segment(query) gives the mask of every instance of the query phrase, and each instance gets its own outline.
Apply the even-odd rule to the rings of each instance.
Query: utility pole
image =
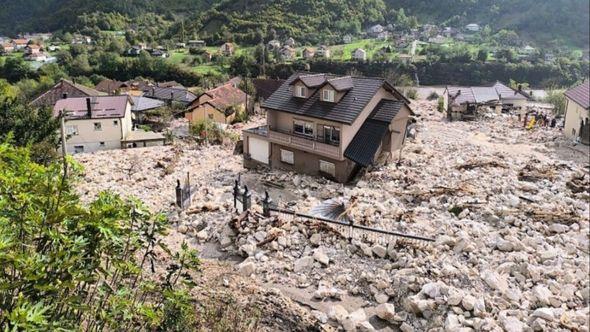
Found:
[[[65,117],[66,113],[65,109],[61,111],[60,112],[60,126],[61,140],[62,152],[63,164],[64,178],[67,177],[67,153],[66,140],[65,121]]]

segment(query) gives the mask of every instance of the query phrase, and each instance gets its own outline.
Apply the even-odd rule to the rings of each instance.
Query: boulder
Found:
[[[313,259],[314,259],[319,262],[323,265],[325,266],[329,265],[329,262],[330,260],[327,254],[326,255],[322,248],[317,248],[319,249],[316,249],[313,255]]]
[[[349,313],[341,323],[345,331],[356,331],[357,328],[359,324],[366,320],[366,315],[364,309],[360,308],[359,309],[351,313]]]
[[[238,270],[241,275],[248,276],[252,275],[255,271],[256,266],[255,265],[253,262],[244,262],[238,265]]]
[[[360,332],[372,332],[376,331],[374,327],[367,321],[365,321],[358,324],[357,329]]]
[[[315,233],[311,235],[310,239],[310,243],[317,246],[321,244],[321,235],[319,233]]]
[[[383,303],[376,307],[375,310],[376,315],[381,319],[388,321],[392,321],[394,319],[395,315],[395,308],[393,304],[387,303]]]
[[[313,257],[309,256],[305,256],[298,259],[294,262],[294,269],[293,267],[294,272],[300,272],[311,267],[313,263],[314,259]]]
[[[535,310],[532,314],[533,317],[538,317],[543,319],[547,321],[554,321],[555,318],[554,313],[552,309],[547,307],[542,307],[544,308],[539,308]]]
[[[372,247],[372,253],[381,258],[385,258],[387,254],[387,250],[384,246],[377,244]]]
[[[387,302],[389,300],[389,296],[387,294],[381,293],[377,293],[375,296],[375,300],[378,304],[382,304]]]
[[[465,296],[464,296],[461,302],[463,308],[466,310],[470,311],[474,309],[476,302],[476,298],[473,296],[469,294]]]
[[[332,320],[336,321],[337,322],[342,322],[348,314],[348,312],[342,305],[338,304],[331,307],[328,312],[328,317]]]

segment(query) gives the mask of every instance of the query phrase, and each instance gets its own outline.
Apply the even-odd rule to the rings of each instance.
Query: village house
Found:
[[[390,84],[386,80],[379,78],[361,78],[346,76],[341,77],[328,74],[295,73],[274,92],[261,106],[267,113],[267,125],[243,131],[244,141],[244,164],[248,169],[260,165],[314,175],[322,175],[343,183],[349,181],[362,169],[374,164],[382,152],[391,155],[403,145],[409,118],[413,113],[409,106],[409,101]]]
[[[281,44],[280,41],[276,40],[272,40],[267,43],[267,49],[272,52],[273,51],[278,50],[281,48]]]
[[[220,53],[225,56],[231,56],[233,55],[235,51],[235,47],[233,43],[225,42],[220,48]]]
[[[365,61],[367,58],[367,53],[364,49],[360,48],[356,48],[352,53],[352,59],[359,61]]]
[[[485,109],[493,109],[498,115],[503,111],[517,111],[522,117],[527,110],[527,105],[532,99],[529,94],[522,90],[521,86],[516,90],[511,88],[500,82],[496,82],[494,85],[487,87],[464,87],[450,86],[446,87],[443,97],[444,101],[444,108],[447,113],[447,118],[451,120],[472,120],[476,118],[476,115]]]
[[[374,25],[368,28],[367,33],[370,36],[376,38],[382,33],[385,32],[385,27],[379,24],[375,25]]]
[[[312,48],[305,47],[302,53],[303,58],[309,60],[314,58],[315,54],[315,50]]]
[[[54,105],[54,116],[59,116],[65,114],[66,150],[69,153],[93,152],[102,150],[163,145],[165,140],[163,134],[138,130],[134,130],[131,111],[132,101],[129,96],[100,96],[96,97],[68,98],[61,99]]]
[[[4,43],[0,45],[0,53],[8,54],[14,52],[15,50],[15,48],[13,44],[11,43]]]
[[[279,51],[279,55],[280,54],[282,60],[293,60],[296,56],[296,51],[293,47],[286,45]]]
[[[428,39],[429,44],[430,43],[437,44],[442,44],[446,42],[446,38],[444,36],[440,35],[436,35],[435,37],[432,37]]]
[[[566,137],[580,142],[586,145],[590,144],[590,125],[589,121],[590,115],[590,85],[587,79],[583,83],[565,92],[566,102],[566,110],[564,128],[564,133]]]
[[[25,55],[24,59],[28,61],[46,62],[48,59],[47,55],[44,53],[32,53],[34,54]]]
[[[28,44],[24,49],[24,54],[27,55],[32,55],[39,54],[42,52],[42,48],[40,45],[32,44]]]
[[[331,52],[329,48],[325,45],[320,45],[315,53],[316,58],[317,57],[324,58],[330,58],[331,56]]]
[[[210,90],[198,96],[193,102],[189,104],[185,113],[185,117],[191,124],[208,119],[217,123],[226,124],[231,124],[238,112],[246,112],[247,94],[238,88],[234,83],[230,81],[220,86]]]
[[[141,96],[131,96],[132,102],[132,115],[138,124],[144,123],[146,116],[146,112],[156,110],[167,106],[166,102],[159,100],[147,97]]]
[[[28,39],[20,38],[21,39],[16,39],[12,40],[12,43],[16,51],[26,49],[24,48],[28,45],[29,41]]]
[[[466,30],[470,32],[478,32],[480,31],[480,27],[479,24],[473,23],[469,24],[468,23],[465,27]]]
[[[30,104],[35,107],[39,107],[48,106],[53,107],[57,101],[61,99],[65,96],[72,97],[91,97],[95,96],[106,95],[96,90],[68,80],[63,79],[55,85],[50,89],[34,99]]]
[[[169,57],[169,55],[166,51],[158,49],[155,49],[151,51],[150,54],[152,57],[167,58]]]
[[[291,37],[290,37],[285,41],[284,45],[291,47],[295,47],[295,40]]]
[[[348,34],[344,36],[342,40],[344,44],[348,44],[352,43],[353,39],[353,36],[349,34]]]
[[[92,43],[92,38],[88,36],[86,36],[79,34],[75,34],[72,39],[71,44],[79,44],[77,45],[84,44],[88,44],[88,45]]]
[[[119,81],[115,80],[105,79],[101,81],[94,87],[98,91],[103,92],[109,95],[112,95],[124,93],[129,86],[124,82]]]
[[[144,92],[144,96],[164,101],[171,105],[176,104],[183,106],[189,105],[191,103],[197,98],[197,96],[184,87],[172,87],[152,86],[147,88]]]
[[[202,40],[189,40],[187,44],[187,45],[189,48],[193,48],[198,49],[203,48],[206,46],[206,42]]]
[[[187,44],[182,42],[177,42],[175,45],[177,49],[182,49],[186,48]]]

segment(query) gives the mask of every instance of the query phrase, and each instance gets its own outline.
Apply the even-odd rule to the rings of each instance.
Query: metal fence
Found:
[[[320,222],[329,225],[343,236],[351,240],[358,240],[386,245],[393,241],[398,241],[413,243],[428,243],[436,241],[433,238],[380,229],[357,224],[352,221],[348,222],[315,216],[297,212],[292,210],[279,208],[274,206],[269,194],[266,190],[261,203],[263,210],[263,216],[267,217],[271,217],[273,213],[277,214],[283,217],[298,218],[310,221]],[[240,186],[240,182],[238,178],[235,182],[233,194],[234,194],[234,208],[238,211],[238,203],[241,204],[242,212],[251,209],[251,193],[245,184],[241,190]]]
[[[182,185],[180,180],[177,180],[177,184],[175,189],[176,199],[176,204],[179,208],[184,209],[188,208],[191,204],[192,198],[192,192],[190,182],[190,175],[187,171],[187,175],[183,185]]]

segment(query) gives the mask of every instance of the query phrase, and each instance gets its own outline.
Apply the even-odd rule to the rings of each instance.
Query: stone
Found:
[[[502,239],[498,239],[496,243],[496,248],[501,251],[508,252],[512,251],[514,250],[514,246],[512,242]]]
[[[178,227],[178,231],[183,234],[186,234],[188,231],[188,226],[184,224],[182,224]]]
[[[196,234],[197,238],[201,240],[203,240],[203,241],[208,239],[208,232],[206,230],[202,230]]]
[[[328,322],[328,318],[327,314],[321,311],[317,310],[312,310],[311,313],[317,319],[323,324],[325,324]]]
[[[248,276],[252,275],[255,271],[256,266],[255,265],[253,262],[244,262],[238,265],[238,270],[240,274],[244,276]]]
[[[469,295],[464,296],[461,302],[463,308],[466,310],[470,311],[474,309],[476,301],[476,298],[473,296],[469,294]]]
[[[241,246],[240,246],[239,250],[246,254],[248,257],[253,256],[255,255],[256,249],[256,245],[250,244],[245,244]]]
[[[408,298],[406,305],[407,309],[415,314],[420,314],[426,318],[430,317],[436,305],[435,300],[425,300],[421,299],[417,296],[413,296]]]
[[[414,332],[414,328],[410,325],[407,323],[405,322],[401,324],[400,329],[403,332]]]
[[[473,311],[475,316],[482,317],[484,316],[486,311],[484,299],[480,297],[475,302]]]
[[[364,309],[360,308],[359,309],[351,313],[349,313],[341,323],[345,331],[356,331],[358,325],[364,321],[366,320],[366,315]]]
[[[458,318],[455,314],[451,313],[450,312],[445,320],[444,328],[446,332],[454,332],[458,330],[461,326],[461,325]]]
[[[533,294],[538,302],[542,305],[549,305],[550,303],[550,299],[553,295],[551,291],[546,287],[541,285],[538,285],[533,288]]]
[[[376,331],[374,327],[372,326],[370,322],[366,321],[365,321],[358,324],[357,329],[359,332],[372,332]]]
[[[263,231],[259,231],[255,233],[254,234],[254,238],[259,242],[261,242],[265,240],[267,235],[267,233]]]
[[[421,291],[424,294],[433,299],[440,296],[441,294],[441,288],[439,284],[434,282],[432,282],[423,285]]]
[[[482,273],[482,278],[487,285],[491,288],[499,291],[503,293],[505,292],[508,287],[508,284],[504,276],[502,276],[495,272],[490,270],[487,270]]]
[[[539,308],[535,310],[532,314],[533,317],[538,317],[543,319],[547,321],[554,321],[555,318],[553,310],[551,308],[543,307],[544,308]]]
[[[311,235],[310,239],[310,243],[317,246],[321,244],[321,234],[317,233],[315,233]]]
[[[287,241],[286,237],[282,236],[280,236],[277,238],[277,242],[280,246],[285,247],[287,246]]]
[[[383,293],[377,293],[375,296],[375,300],[378,304],[382,304],[387,302],[389,300],[389,296]]]
[[[521,321],[514,317],[506,317],[500,320],[501,324],[506,332],[523,332],[525,325]]]
[[[294,272],[299,272],[312,266],[314,260],[313,257],[309,256],[305,256],[298,259],[294,262],[294,269],[293,267]]]
[[[387,250],[384,246],[377,244],[372,247],[372,253],[381,258],[385,258],[387,254]]]
[[[569,230],[569,226],[562,224],[554,223],[549,226],[549,230],[554,233],[559,233],[557,234],[565,233]]]
[[[365,243],[361,243],[360,246],[361,250],[366,256],[371,257],[373,256],[372,248],[366,244]]]
[[[376,307],[375,310],[376,315],[381,319],[388,321],[392,321],[394,319],[395,315],[395,308],[393,304],[387,303],[383,303]]]
[[[322,265],[327,266],[329,265],[329,262],[330,260],[328,256],[323,250],[322,248],[317,248],[319,249],[316,249],[313,255],[313,259],[314,259],[322,264]]]
[[[458,290],[454,289],[449,291],[449,294],[447,298],[447,304],[451,306],[456,306],[460,304],[463,298],[463,294]]]
[[[348,314],[348,312],[342,305],[338,304],[331,307],[328,312],[328,317],[332,320],[336,321],[337,322],[342,322]]]

